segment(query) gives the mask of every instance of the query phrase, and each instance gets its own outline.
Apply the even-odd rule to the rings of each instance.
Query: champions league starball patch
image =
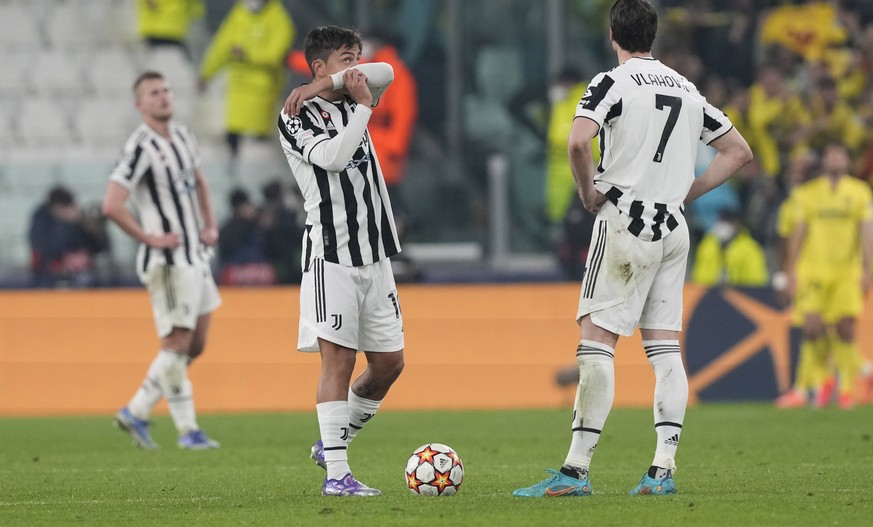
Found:
[[[297,135],[302,129],[302,122],[300,118],[296,116],[292,116],[286,120],[286,131],[293,136]]]

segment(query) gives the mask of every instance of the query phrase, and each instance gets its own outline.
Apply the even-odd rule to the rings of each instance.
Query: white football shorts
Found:
[[[682,326],[683,292],[689,246],[688,226],[682,214],[675,215],[680,225],[662,239],[655,241],[643,241],[627,230],[628,219],[608,200],[596,217],[581,290],[577,320],[588,314],[594,324],[618,335],[631,336],[635,327],[680,331]]]
[[[196,262],[190,266],[154,264],[140,277],[150,294],[156,328],[160,337],[168,336],[174,327],[195,329],[198,317],[212,312],[221,305],[221,299],[208,262]]]
[[[357,267],[350,267],[315,258],[302,277],[300,295],[300,314],[298,350],[308,352],[318,352],[318,338],[358,351],[392,352],[404,349],[403,320],[390,260],[384,259],[375,263]]]

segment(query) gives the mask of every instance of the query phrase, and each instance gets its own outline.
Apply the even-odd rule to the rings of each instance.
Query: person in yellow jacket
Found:
[[[833,142],[825,146],[822,157],[822,175],[796,188],[791,196],[795,224],[788,246],[787,285],[795,300],[795,309],[803,318],[803,337],[825,351],[816,353],[832,361],[839,376],[839,406],[850,409],[855,404],[854,389],[863,363],[855,338],[857,319],[863,307],[863,296],[873,281],[870,270],[873,263],[873,195],[867,183],[847,175],[850,165],[850,155],[844,144]],[[830,401],[825,397],[817,397],[815,404],[822,407]]]
[[[237,154],[240,137],[245,136],[264,138],[272,137],[275,131],[278,101],[285,79],[284,58],[293,41],[295,29],[291,18],[279,0],[239,0],[222,23],[209,46],[200,69],[201,89],[205,89],[206,82],[224,67],[228,69],[228,82],[226,102],[226,128],[228,144],[233,155]]]
[[[185,40],[190,24],[204,15],[204,0],[136,0],[137,28],[140,38],[147,44],[151,46],[169,45],[178,46],[185,49]]]
[[[742,223],[740,216],[734,211],[728,209],[722,211],[719,219],[705,235],[697,247],[692,270],[692,282],[703,285],[762,286],[768,284],[768,274],[765,254],[763,248],[750,234],[747,228]]]
[[[566,117],[575,115],[576,107],[585,93],[588,83],[583,81],[581,74],[568,67],[558,75],[549,90],[548,95],[551,106],[547,135],[546,200],[546,211],[549,219],[555,224],[562,223],[573,200],[578,199],[576,186],[567,157],[567,141],[574,119]],[[599,149],[596,143],[593,150],[595,166],[599,161]]]

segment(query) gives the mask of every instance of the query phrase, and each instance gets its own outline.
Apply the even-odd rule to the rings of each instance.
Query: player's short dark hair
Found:
[[[312,63],[316,60],[320,59],[326,62],[331,53],[345,47],[351,48],[356,46],[360,50],[362,46],[362,37],[356,30],[349,28],[343,28],[336,26],[328,25],[316,28],[310,31],[304,43],[304,54],[307,62],[313,75],[316,74],[312,68]]]
[[[141,73],[136,79],[133,85],[133,91],[135,95],[137,90],[137,89],[142,82],[149,80],[155,80],[164,79],[164,76],[160,73],[156,71],[152,70],[148,70]]]
[[[647,0],[616,0],[610,11],[610,25],[613,40],[624,50],[630,52],[650,52],[657,32],[658,21],[657,13],[653,5]]]

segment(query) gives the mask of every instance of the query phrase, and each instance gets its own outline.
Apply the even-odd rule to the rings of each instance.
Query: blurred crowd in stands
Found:
[[[397,77],[371,118],[370,128],[404,232],[452,241],[453,226],[468,240],[486,233],[487,157],[501,151],[511,164],[511,234],[531,240],[512,249],[552,252],[565,278],[580,279],[590,238],[591,218],[580,205],[567,161],[566,141],[572,117],[590,75],[614,62],[604,28],[611,0],[564,0],[567,49],[558,73],[544,76],[543,48],[526,44],[546,37],[551,25],[528,14],[546,12],[544,4],[509,0],[495,7],[489,2],[462,4],[465,37],[463,104],[462,172],[447,165],[446,110],[447,29],[438,14],[446,15],[445,6],[436,0],[372,0],[374,14],[365,30],[364,60],[390,62]],[[818,174],[820,149],[834,139],[848,146],[854,159],[853,177],[873,180],[873,2],[858,0],[660,0],[660,33],[653,55],[691,80],[712,103],[724,110],[751,145],[756,158],[738,177],[693,204],[687,211],[695,250],[688,279],[705,284],[763,285],[776,267],[776,220],[780,204],[795,185]],[[286,89],[310,76],[300,50],[301,20],[310,24],[312,12],[350,12],[345,2],[328,2],[308,10],[291,0],[227,0],[213,35],[202,34],[200,46],[191,46],[191,30],[219,4],[200,0],[135,0],[140,42],[150,49],[181,49],[194,77],[192,92],[205,89],[219,72],[227,72],[223,140],[233,159],[243,140],[274,144],[275,117]],[[226,202],[218,265],[224,283],[294,283],[297,279],[303,213],[298,200],[285,196],[295,184],[281,161],[269,173],[282,177],[281,183],[228,184],[214,200]],[[35,284],[45,285],[45,269],[61,267],[38,241],[47,238],[35,215],[31,232],[31,266]],[[40,206],[41,217],[57,218],[57,194]],[[704,170],[714,152],[701,144],[698,154],[698,170]],[[105,255],[109,241],[74,243]],[[503,13],[506,23],[481,24],[481,19]],[[61,279],[62,284],[90,284],[93,278]],[[257,184],[261,186],[262,204],[251,202]],[[124,138],[113,131],[112,145]]]
[[[266,184],[262,190],[262,203],[258,205],[252,202],[247,191],[241,188],[234,189],[229,196],[231,215],[221,226],[219,240],[219,283],[230,285],[249,285],[290,284],[299,283],[301,275],[300,266],[302,239],[304,228],[304,219],[300,213],[299,199],[289,201],[285,198],[282,184],[278,180]]]

